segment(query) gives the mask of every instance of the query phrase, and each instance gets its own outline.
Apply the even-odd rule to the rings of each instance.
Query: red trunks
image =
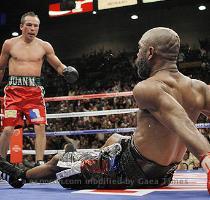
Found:
[[[30,87],[22,86],[6,86],[4,90],[5,94],[4,99],[4,111],[3,126],[23,126],[24,122],[23,119],[24,115],[28,123],[33,124],[46,124],[46,113],[45,102],[43,96],[43,90],[41,86]]]

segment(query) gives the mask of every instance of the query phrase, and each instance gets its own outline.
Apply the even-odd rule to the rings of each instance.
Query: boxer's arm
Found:
[[[69,66],[65,66],[55,54],[53,47],[48,43],[46,41],[45,44],[46,56],[47,60],[52,67],[61,75],[63,75],[67,82],[72,83],[73,83],[78,79],[79,75],[77,71],[74,67]]]
[[[205,138],[197,129],[182,106],[170,95],[166,92],[158,82],[152,83],[149,81],[145,81],[135,86],[133,93],[137,103],[141,109],[146,109],[164,126],[171,132],[178,135],[183,141],[186,145],[189,150],[199,159],[205,154],[210,153],[210,146],[208,142]]]
[[[204,93],[204,95],[203,95],[205,99],[204,100],[205,104],[204,105],[204,109],[203,107],[202,113],[205,114],[210,120],[210,86],[205,84],[203,87]]]
[[[49,63],[58,73],[58,74],[63,75],[63,71],[66,67],[55,54],[55,52],[52,46],[47,42],[46,41],[44,45],[46,53],[46,58]]]
[[[2,48],[1,54],[0,57],[0,82],[2,81],[4,74],[5,67],[7,66],[9,58],[9,53],[10,45],[8,40],[6,40],[3,45]]]

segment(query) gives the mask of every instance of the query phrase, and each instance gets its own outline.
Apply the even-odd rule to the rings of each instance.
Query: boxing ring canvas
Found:
[[[91,200],[97,199],[104,200],[163,200],[169,199],[172,200],[180,199],[191,200],[205,200],[210,199],[206,188],[206,184],[207,178],[205,173],[201,170],[194,170],[192,171],[177,171],[174,176],[172,183],[168,186],[160,189],[139,189],[117,190],[68,190],[61,187],[58,183],[44,184],[36,184],[38,183],[26,184],[22,189],[13,189],[9,184],[4,181],[0,181],[0,200],[21,200],[25,199],[30,200]]]

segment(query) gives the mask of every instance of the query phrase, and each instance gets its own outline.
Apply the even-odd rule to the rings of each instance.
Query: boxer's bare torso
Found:
[[[164,124],[165,119],[167,121],[169,117],[177,116],[173,120],[177,119],[176,126],[181,126],[180,120],[184,120],[184,117],[179,117],[179,109],[173,108],[173,106],[168,106],[172,101],[176,104],[180,104],[184,109],[191,120],[195,123],[202,111],[205,112],[206,102],[206,91],[208,86],[198,80],[194,80],[187,77],[175,70],[168,70],[159,71],[150,78],[145,81],[139,83],[134,89],[134,96],[136,96],[136,100],[140,108],[150,108],[148,109],[141,109],[138,113],[137,128],[134,137],[135,144],[139,152],[147,158],[156,162],[162,165],[167,165],[181,161],[186,150],[186,146],[181,138],[173,131]],[[141,105],[145,96],[150,96],[145,104],[146,105]],[[162,117],[164,121],[157,120]],[[163,109],[159,107],[166,107]]]
[[[28,43],[25,42],[21,36],[20,37],[14,38],[11,39],[7,41],[7,43],[9,51],[10,58],[9,59],[9,75],[20,76],[35,76],[39,77],[41,74],[41,70],[45,54],[46,54],[46,43],[41,40],[37,38],[35,38],[32,42]]]

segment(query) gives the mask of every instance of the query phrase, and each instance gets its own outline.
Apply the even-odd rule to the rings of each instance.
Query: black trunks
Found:
[[[144,187],[148,188],[155,187],[160,187],[164,186],[169,185],[172,180],[173,175],[175,170],[177,169],[178,163],[174,164],[170,164],[169,166],[163,166],[156,163],[144,157],[139,153],[134,144],[133,139],[128,139],[130,140],[122,140],[121,143],[123,150],[119,163],[121,174],[127,182],[133,183],[127,187],[132,188]]]

